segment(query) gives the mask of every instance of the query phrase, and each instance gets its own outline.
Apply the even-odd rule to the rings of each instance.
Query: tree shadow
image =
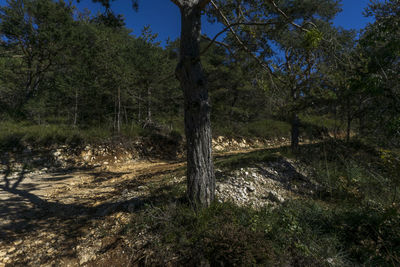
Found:
[[[130,212],[136,212],[140,210],[147,204],[151,204],[158,203],[166,198],[159,198],[160,194],[156,196],[149,195],[145,196],[123,196],[124,190],[134,190],[146,184],[146,180],[151,176],[144,174],[131,180],[127,180],[116,183],[116,192],[117,198],[109,201],[100,195],[89,196],[93,197],[92,202],[100,201],[102,204],[94,206],[74,203],[69,204],[61,203],[56,200],[42,198],[33,192],[37,189],[38,184],[31,183],[25,184],[24,181],[28,172],[25,165],[15,178],[12,174],[12,167],[9,160],[3,160],[2,164],[6,166],[0,185],[0,216],[3,220],[0,224],[0,243],[9,244],[21,238],[26,234],[38,232],[46,232],[57,233],[57,239],[65,241],[57,248],[61,251],[65,250],[70,251],[74,247],[75,239],[83,234],[84,229],[94,221],[99,220],[105,217],[121,211]],[[112,178],[117,178],[129,173],[127,172],[88,172],[94,179],[94,183],[86,186],[94,187],[102,182]],[[67,174],[74,172],[70,169],[53,173],[49,173],[49,177],[39,178],[50,182],[66,180],[73,176]],[[166,171],[157,171],[150,174],[153,176],[165,175],[175,170],[168,170]],[[165,192],[170,191],[170,187],[159,190]],[[2,192],[6,194],[2,199]]]
[[[137,176],[133,179],[125,179],[115,184],[115,190],[109,200],[103,196],[97,195],[90,196],[92,202],[99,201],[99,205],[78,204],[73,198],[70,204],[57,202],[57,199],[44,199],[33,192],[37,189],[37,184],[24,184],[27,172],[25,165],[16,177],[12,175],[13,171],[10,161],[5,159],[1,163],[6,166],[0,185],[0,217],[2,221],[0,225],[0,243],[9,244],[30,235],[38,239],[45,239],[50,243],[55,240],[54,246],[57,251],[56,258],[69,257],[77,258],[76,246],[79,238],[85,235],[88,229],[106,217],[122,211],[132,213],[136,213],[148,205],[157,205],[179,201],[185,202],[184,181],[179,181],[175,183],[161,183],[149,190],[148,194],[143,195],[125,194],[124,191],[138,191],[140,186],[148,185],[148,179],[155,177],[162,177],[175,174],[184,171],[184,166],[162,170],[155,170]],[[120,177],[130,172],[97,172],[89,170],[86,174],[93,176],[93,183],[86,186],[95,187],[108,179]],[[42,179],[53,182],[61,181],[70,178],[69,173],[79,169],[70,169],[66,170],[59,170]],[[29,255],[21,254],[19,263],[29,265],[29,260],[24,260],[24,256],[28,257]],[[9,195],[7,199],[1,199],[1,190]],[[219,157],[217,159],[228,159],[233,156]],[[275,150],[267,149],[263,152],[270,152]],[[41,261],[46,263],[46,257]],[[294,168],[290,170],[295,172]]]

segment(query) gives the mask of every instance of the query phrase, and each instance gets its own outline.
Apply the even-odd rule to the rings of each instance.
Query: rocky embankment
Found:
[[[161,159],[178,160],[184,157],[183,145],[164,142],[165,147],[161,144],[150,143],[145,141],[138,141],[131,143],[119,143],[95,145],[88,145],[80,147],[70,147],[65,145],[46,147],[34,148],[28,145],[22,150],[15,150],[0,153],[0,172],[17,173],[22,171],[35,172],[35,174],[40,174],[55,170],[73,168],[95,167],[127,163],[131,163],[143,159],[156,159],[161,157]],[[212,140],[214,152],[236,151],[263,148],[274,147],[289,144],[289,141],[285,138],[280,138],[268,140],[257,139],[227,138],[220,136]],[[170,152],[166,155],[163,150]]]
[[[216,171],[216,175],[218,179],[216,189],[218,197],[220,201],[229,201],[241,206],[250,206],[257,209],[266,205],[270,205],[274,206],[282,203],[289,199],[297,198],[313,194],[321,188],[318,184],[310,179],[311,175],[309,170],[302,164],[293,160],[282,157],[268,162],[259,163],[256,167],[242,168],[228,172]]]

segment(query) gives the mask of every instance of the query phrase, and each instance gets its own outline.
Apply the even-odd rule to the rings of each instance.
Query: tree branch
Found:
[[[210,38],[206,36],[201,36],[205,39],[209,40],[210,42],[208,46],[200,53],[200,57],[202,55],[210,48],[213,43],[216,43],[225,47],[230,51],[231,51],[229,45],[226,44],[215,40],[222,34],[228,30],[230,30],[231,27],[241,25],[260,26],[264,26],[274,24],[276,23],[270,22],[237,22],[228,25],[221,31],[215,35],[213,39]]]
[[[199,0],[198,5],[199,8],[200,6],[200,9],[203,9],[206,5],[210,3],[210,0]]]
[[[183,7],[183,1],[181,0],[171,0],[171,2],[172,2],[180,8]]]
[[[211,46],[214,43],[224,47],[232,54],[232,52],[231,47],[227,44],[223,42],[221,42],[214,40],[217,38],[212,39],[205,35],[202,35],[201,37],[206,40],[210,41],[210,42],[205,49],[204,49],[200,52],[200,56],[204,55]]]
[[[286,14],[286,13],[281,10],[277,5],[274,0],[269,0],[269,1],[277,12],[283,16],[290,24],[301,30],[303,30],[303,27],[302,27],[291,20]]]
[[[235,31],[232,27],[232,25],[227,18],[215,3],[213,0],[209,1],[216,10],[222,19],[223,20],[223,24],[228,28],[244,51],[248,53],[261,67],[265,69],[272,75],[276,77],[271,68],[261,60],[255,55],[253,53],[242,41]]]
[[[274,0],[268,0],[272,5],[277,12],[282,16],[292,25],[298,29],[305,32],[309,32],[309,30],[300,25],[296,23],[287,16],[287,14],[278,7]],[[306,22],[309,24],[313,25],[315,28],[315,25],[311,22]]]

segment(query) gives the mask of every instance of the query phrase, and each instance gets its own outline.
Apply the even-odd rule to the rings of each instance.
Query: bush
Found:
[[[237,265],[246,266],[257,264],[265,265],[269,265],[275,257],[271,244],[265,237],[265,232],[260,232],[256,229],[251,228],[252,219],[255,215],[254,211],[237,207],[232,204],[227,203],[223,204],[214,204],[210,208],[197,212],[193,211],[190,207],[183,204],[162,206],[161,208],[150,208],[137,217],[142,218],[141,225],[160,237],[158,243],[153,243],[153,248],[158,256],[155,261],[162,259],[169,258],[179,255],[179,264],[196,266],[201,262],[207,262],[214,266],[233,266]],[[135,220],[135,224],[139,223]]]
[[[258,211],[245,207],[239,207],[229,203],[215,203],[209,208],[196,212],[183,203],[164,205],[160,207],[149,206],[135,217],[127,233],[135,239],[136,232],[145,230],[158,238],[148,247],[152,252],[152,264],[162,264],[174,260],[176,264],[196,266],[207,263],[213,266],[329,266],[352,266],[356,265],[379,266],[395,265],[400,262],[400,213],[398,207],[381,208],[343,204],[334,207],[322,202],[307,200],[301,201],[289,201],[277,208],[267,207]]]

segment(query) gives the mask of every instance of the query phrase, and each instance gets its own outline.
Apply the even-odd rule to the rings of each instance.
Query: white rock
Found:
[[[14,244],[16,246],[17,246],[23,243],[23,241],[21,240],[17,240],[19,241],[15,241]]]
[[[247,190],[250,192],[254,192],[256,189],[254,186],[250,185],[248,187],[247,185]]]
[[[79,264],[82,265],[90,261],[95,259],[96,257],[95,255],[91,254],[86,254],[82,255],[79,261]]]

